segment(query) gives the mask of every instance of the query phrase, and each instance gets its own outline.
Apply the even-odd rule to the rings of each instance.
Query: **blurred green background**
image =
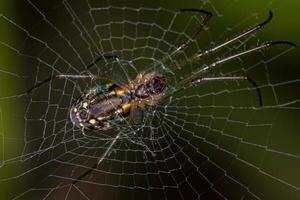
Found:
[[[257,144],[257,148],[252,146],[240,146],[235,153],[235,142],[222,140],[218,145],[229,146],[230,151],[253,164],[255,167],[244,166],[244,163],[233,164],[240,179],[235,178],[246,185],[251,178],[251,192],[261,199],[300,199],[300,127],[299,123],[300,117],[300,83],[300,49],[296,48],[286,53],[287,47],[277,47],[261,54],[250,56],[243,60],[246,66],[251,66],[259,61],[266,62],[261,68],[257,67],[253,70],[245,70],[255,77],[259,85],[267,86],[262,89],[265,104],[269,108],[261,109],[250,109],[250,111],[236,111],[229,117],[235,120],[240,120],[247,123],[240,127],[235,127],[229,123],[223,132],[234,133],[240,138],[253,144]],[[55,36],[51,37],[52,33],[42,29],[39,23],[43,21],[42,17],[31,13],[36,12],[27,1],[15,1],[1,0],[0,5],[1,15],[0,24],[0,39],[1,43],[0,52],[0,171],[0,199],[18,199],[20,194],[20,199],[41,199],[45,197],[46,190],[31,192],[30,188],[39,188],[39,180],[49,188],[56,187],[58,183],[49,178],[49,185],[43,182],[47,179],[47,175],[53,173],[57,166],[50,165],[42,165],[37,171],[29,171],[30,167],[47,159],[55,158],[55,154],[43,155],[38,159],[33,161],[23,156],[26,152],[35,152],[24,145],[26,140],[33,136],[30,131],[42,130],[37,126],[36,130],[31,130],[24,124],[24,118],[29,119],[32,111],[34,116],[39,108],[43,111],[42,104],[38,104],[38,109],[31,111],[27,102],[46,100],[42,96],[33,98],[20,95],[34,83],[36,76],[41,76],[40,81],[50,73],[41,69],[37,74],[37,63],[31,63],[19,55],[7,50],[5,44],[9,44],[22,52],[29,52],[34,56],[45,48],[31,42],[20,29],[13,28],[8,21],[15,22],[29,31],[37,32],[46,38],[51,38],[53,43],[57,43],[57,48],[63,49],[64,44],[59,42]],[[261,1],[257,0],[249,1],[238,0],[206,1],[195,0],[175,1],[133,1],[108,1],[104,4],[144,6],[159,6],[174,10],[186,7],[202,7],[213,12],[215,16],[210,23],[209,38],[206,43],[213,41],[218,43],[252,25],[265,19],[269,10],[274,12],[273,21],[257,34],[253,40],[288,40],[300,46],[299,10],[300,1],[294,0],[271,0]],[[70,23],[69,19],[64,18],[64,14],[59,14],[61,2],[57,1],[50,2],[42,1],[37,4],[42,5],[40,9],[45,12],[53,12],[52,21],[61,22],[63,28],[65,22]],[[241,191],[239,187],[227,182],[220,186],[219,191],[228,195],[229,199],[238,199],[238,193],[248,191]],[[214,105],[226,104],[228,96],[217,96],[214,100]],[[237,97],[229,102],[235,106],[248,98]],[[53,63],[52,53],[45,53],[48,63]],[[64,198],[67,191],[61,190],[62,195],[55,198]],[[214,127],[222,126],[222,122],[215,122]],[[216,85],[215,89],[224,90],[223,86]],[[252,106],[256,105],[255,98],[251,97]],[[82,56],[89,54],[82,47]],[[61,51],[68,58],[73,54]],[[195,102],[183,104],[187,106],[199,103]],[[275,55],[284,54],[273,60]],[[73,71],[66,67],[63,71]],[[265,124],[262,128],[255,124]],[[256,166],[263,171],[257,172]],[[278,94],[277,100],[272,94]],[[66,29],[72,24],[65,24]],[[92,5],[98,1],[90,1]],[[251,199],[249,195],[243,199]],[[245,136],[238,135],[252,133]],[[161,19],[162,24],[166,19]],[[31,1],[34,5],[37,1]],[[84,7],[82,13],[86,12]],[[224,32],[225,28],[230,28]],[[215,118],[219,115],[215,113]],[[51,130],[51,125],[47,130]],[[92,199],[92,195],[87,197]],[[22,195],[26,191],[26,195]]]

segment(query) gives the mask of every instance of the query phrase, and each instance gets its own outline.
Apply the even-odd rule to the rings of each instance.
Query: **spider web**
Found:
[[[164,1],[98,1],[94,0],[41,2],[36,0],[18,1],[20,16],[8,11],[9,5],[2,8],[0,46],[3,57],[0,62],[1,90],[0,104],[1,124],[0,134],[1,142],[0,188],[3,199],[189,199],[300,199],[299,169],[300,165],[299,130],[299,76],[291,61],[296,52],[287,46],[279,46],[239,58],[215,68],[201,76],[238,76],[246,74],[257,82],[262,92],[264,106],[259,108],[255,88],[247,82],[227,81],[208,82],[192,87],[177,84],[183,79],[191,76],[195,70],[217,59],[224,58],[254,46],[261,40],[270,40],[267,28],[224,48],[216,53],[195,62],[189,63],[190,58],[197,52],[223,42],[265,19],[269,8],[268,4],[253,8],[247,7],[244,14],[233,13],[243,4],[239,1],[218,3],[207,1],[168,2]],[[69,118],[69,109],[76,98],[85,90],[101,82],[85,79],[56,79],[34,90],[27,96],[25,90],[55,74],[92,74],[103,77],[108,77],[118,84],[125,84],[138,74],[153,71],[165,75],[170,91],[160,103],[142,110],[136,110],[132,121],[124,124],[125,130],[99,166],[76,183],[77,178],[87,171],[92,169],[115,136],[119,133],[116,129],[100,132],[85,132],[73,126]],[[180,13],[179,8],[199,8],[213,12],[214,16],[205,29],[187,48],[172,57],[171,54],[184,40],[189,39],[204,17],[196,13]],[[102,59],[88,70],[84,68],[103,55],[116,55],[117,59]]]

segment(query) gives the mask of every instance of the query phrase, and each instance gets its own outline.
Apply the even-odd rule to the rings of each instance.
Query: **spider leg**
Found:
[[[205,26],[213,15],[211,12],[200,9],[190,8],[183,8],[185,9],[180,9],[181,12],[197,12],[205,15],[203,19],[201,24],[199,26],[194,32],[191,37],[191,39],[189,39],[189,38],[184,41],[183,42],[173,53],[170,54],[172,55],[180,51],[189,45],[203,30]]]
[[[89,73],[90,74],[84,75],[80,75],[64,74],[54,75],[54,78],[62,79],[63,78],[78,79],[90,79],[94,80],[98,79],[98,80],[100,79],[108,81],[112,83],[113,82],[114,82],[113,80],[107,77],[94,75]]]
[[[249,82],[255,87],[258,98],[260,108],[261,107],[263,106],[262,95],[261,91],[257,84],[254,80],[247,76],[227,76],[229,77],[223,76],[225,77],[204,77],[196,79],[193,79],[191,82],[192,85],[197,85],[203,82],[210,81],[227,80],[233,81],[235,80],[239,81],[240,80],[245,80]]]
[[[56,76],[54,75],[52,76],[50,76],[44,80],[35,84],[32,88],[28,89],[26,92],[27,96],[29,94],[35,89],[45,84],[46,83],[47,83],[56,78]]]
[[[95,169],[97,168],[98,164],[97,163],[93,165],[90,169],[85,172],[74,181],[73,180],[72,185],[75,185],[76,184],[81,180]]]
[[[258,24],[243,32],[229,40],[216,46],[206,50],[202,51],[195,56],[195,58],[199,58],[210,53],[212,53],[227,45],[228,45],[236,41],[257,31],[264,27],[267,24],[272,20],[273,16],[273,15],[272,11],[269,11],[269,17],[263,22]]]
[[[49,82],[54,79],[59,78],[96,78],[92,75],[66,75],[61,74],[57,75],[54,75],[50,76],[44,80],[35,84],[35,85],[26,91],[27,96],[28,95],[35,89]],[[97,62],[98,62],[104,58],[105,59],[110,59],[118,57],[114,55],[103,55],[99,57],[91,63],[85,67],[86,69],[87,70],[91,68],[93,66],[97,64]]]
[[[159,63],[164,63],[166,60],[171,59],[172,59],[172,55],[173,56],[188,46],[203,30],[205,26],[213,15],[211,12],[205,10],[193,8],[185,8],[178,10],[182,13],[187,12],[195,12],[200,14],[204,14],[203,20],[195,30],[191,37],[185,40],[173,51],[168,55],[167,55],[160,59]],[[155,63],[154,66],[156,66]],[[161,67],[161,64],[160,65]]]
[[[110,151],[116,142],[119,138],[122,132],[123,131],[119,131],[115,138],[113,139],[109,146],[102,155],[98,161],[97,165],[100,165],[104,159]]]
[[[89,174],[95,169],[103,162],[104,158],[106,158],[108,154],[111,150],[114,145],[119,138],[123,132],[120,129],[118,133],[110,143],[108,147],[106,149],[104,153],[102,154],[97,163],[96,163],[88,170],[81,175],[74,181],[72,183],[73,185],[80,181],[81,180]]]
[[[269,48],[275,45],[284,44],[294,47],[296,47],[296,45],[295,44],[288,41],[276,41],[272,42],[267,42],[262,44],[255,47],[225,58],[218,60],[217,60],[209,65],[207,65],[202,68],[198,70],[193,72],[191,76],[180,81],[178,85],[185,85],[188,83],[197,84],[204,81],[215,80],[248,80],[256,89],[259,100],[259,103],[261,107],[263,105],[261,92],[257,84],[251,78],[246,76],[238,77],[208,77],[200,78],[196,78],[199,77],[199,74],[203,73],[221,64],[226,62],[244,55],[250,54],[250,53],[258,51],[262,49]]]
[[[236,54],[230,56],[219,60],[217,60],[209,65],[208,65],[193,73],[193,77],[198,75],[200,73],[211,69],[221,64],[239,57],[264,49],[269,48],[275,45],[284,44],[294,47],[296,47],[296,45],[295,44],[288,41],[276,41],[272,42],[267,42],[250,49],[246,50]]]
[[[129,124],[136,125],[140,126],[142,122],[140,121],[143,120],[143,114],[142,110],[146,107],[143,105],[139,105],[139,106],[135,103],[133,103],[130,109],[129,120],[128,119]]]
[[[139,142],[134,141],[129,138],[128,138],[130,142],[131,142],[137,145],[144,147],[146,150],[146,151],[150,152],[153,157],[157,156],[156,155],[150,148],[148,145],[144,144],[144,143],[141,137],[136,134],[134,130],[134,134],[136,135],[136,138]],[[141,109],[144,107],[138,107],[138,106],[134,104],[131,108],[129,118],[129,122],[127,123],[132,124],[136,123],[134,122],[134,118],[133,114],[134,115],[137,113],[133,111],[137,109]]]
[[[97,62],[101,61],[99,60],[108,59],[116,59],[119,57],[115,55],[103,55],[99,57],[98,58],[88,65],[86,66],[86,70],[90,69],[92,67],[97,64]]]

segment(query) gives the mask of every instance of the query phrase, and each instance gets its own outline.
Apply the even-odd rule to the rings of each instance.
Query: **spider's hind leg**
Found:
[[[219,77],[205,77],[191,80],[191,85],[197,85],[203,82],[210,81],[226,80],[233,81],[247,81],[251,83],[254,87],[256,90],[257,95],[258,99],[259,105],[261,108],[263,105],[262,94],[260,89],[256,82],[254,80],[247,76],[221,76]]]
[[[116,142],[120,137],[123,132],[121,129],[118,132],[118,133],[113,139],[110,143],[109,145],[98,160],[98,162],[96,163],[89,169],[82,174],[75,180],[71,183],[74,185],[78,183],[79,182],[93,171],[102,163],[105,158],[109,156],[109,154],[111,151]]]

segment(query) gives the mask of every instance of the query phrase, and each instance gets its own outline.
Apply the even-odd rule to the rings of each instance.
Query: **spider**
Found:
[[[129,81],[127,85],[120,85],[112,81],[104,85],[97,85],[84,92],[73,104],[70,109],[69,113],[71,121],[75,127],[85,130],[94,130],[103,131],[114,127],[120,128],[123,122],[132,117],[133,110],[137,108],[143,108],[157,104],[162,99],[166,97],[166,92],[170,86],[163,74],[155,72],[142,72],[137,75],[135,79]],[[197,70],[187,78],[179,82],[178,85],[181,86],[177,91],[187,86],[194,86],[207,81],[229,80],[246,81],[252,84],[255,88],[258,96],[259,106],[263,106],[262,95],[258,86],[249,76],[230,76],[208,77],[200,77],[201,74],[223,63],[247,54],[271,47],[275,45],[284,44],[296,47],[296,45],[287,41],[274,41],[260,44],[255,47],[216,61]],[[230,44],[259,30],[271,21],[273,14],[271,10],[267,19],[221,44],[197,53],[190,60],[196,61],[204,56],[212,53]],[[173,56],[187,47],[201,32],[212,16],[212,13],[205,10],[190,8],[180,9],[180,12],[191,12],[203,15],[202,23],[197,28],[190,38],[182,42],[169,56]],[[35,89],[49,82],[54,79],[64,78],[77,79],[82,79],[86,78],[95,80],[103,78],[91,74],[85,75],[75,75],[57,74],[46,79],[36,84],[27,91],[27,95]],[[96,164],[76,179],[73,183],[74,184],[81,180],[97,167],[108,154],[113,146],[119,138],[122,132],[121,131],[114,137],[109,146],[101,156]],[[85,67],[88,70],[102,59],[119,59],[114,55],[103,55]]]
[[[130,81],[127,86],[118,86],[114,83],[109,83],[104,86],[97,86],[90,89],[81,96],[73,105],[70,110],[70,118],[73,124],[79,128],[90,129],[97,129],[106,130],[113,126],[117,126],[132,113],[131,111],[137,107],[142,108],[146,106],[154,105],[163,95],[163,93],[166,89],[166,83],[163,77],[157,73],[151,72],[153,73],[139,73],[135,79]]]

